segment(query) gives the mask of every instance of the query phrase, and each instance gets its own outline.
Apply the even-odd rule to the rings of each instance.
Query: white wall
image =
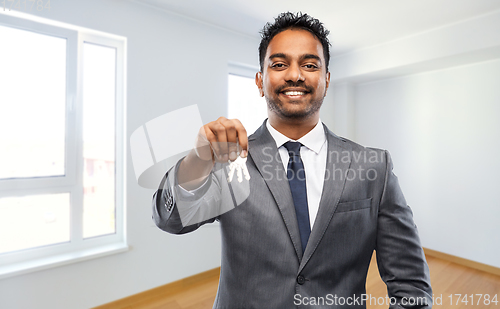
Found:
[[[498,222],[500,210],[497,194],[500,187],[500,107],[500,59],[402,77],[361,84],[356,88],[355,113],[356,140],[363,144],[384,148],[390,151],[394,160],[395,168],[408,203],[412,207],[424,247],[495,266],[500,268],[500,226]]]
[[[500,267],[500,227],[497,222],[500,217],[500,209],[496,194],[500,186],[500,86],[500,10],[487,14],[392,41],[358,50],[332,58],[331,66],[333,89],[333,130],[364,145],[388,149],[391,153],[403,191],[414,213],[424,247],[494,266]],[[351,124],[345,119],[354,119]]]
[[[258,62],[257,48],[258,40],[204,24],[163,11],[159,11],[128,1],[106,0],[51,0],[51,12],[41,11],[38,16],[128,37],[128,98],[127,137],[139,126],[160,115],[191,104],[198,104],[204,123],[226,114],[227,80],[227,65],[229,61],[244,63],[256,66]],[[131,248],[128,252],[51,269],[0,280],[0,308],[5,309],[49,309],[88,308],[109,302],[213,268],[220,266],[220,243],[218,227],[207,227],[192,234],[181,236],[170,235],[159,230],[152,223],[150,202],[153,191],[139,187],[136,183],[130,156],[127,165],[127,233]]]
[[[495,11],[487,14],[464,20],[459,22],[373,46],[367,47],[334,57],[331,61],[331,79],[333,83],[350,81],[363,82],[384,78],[397,76],[461,65],[474,62],[490,60],[500,58],[500,11]]]

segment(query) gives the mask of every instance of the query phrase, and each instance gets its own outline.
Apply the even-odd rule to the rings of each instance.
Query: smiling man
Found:
[[[327,67],[328,64],[323,52],[323,46],[317,37],[309,31],[299,28],[290,28],[275,35],[271,41],[262,43],[260,48],[264,48],[263,44],[268,43],[264,56],[261,60],[261,72],[257,73],[256,80],[261,96],[265,96],[268,104],[269,124],[278,131],[292,139],[297,140],[307,133],[318,124],[320,108],[328,88],[330,77]]]
[[[362,146],[334,134],[319,120],[319,112],[330,82],[328,32],[319,21],[306,14],[284,13],[263,28],[259,50],[261,71],[256,75],[256,84],[268,107],[268,118],[256,132],[248,137],[240,121],[222,117],[202,127],[194,149],[166,174],[153,198],[153,217],[159,228],[171,233],[180,234],[193,231],[203,224],[220,221],[222,242],[221,276],[214,308],[300,308],[310,306],[317,308],[365,308],[372,300],[365,290],[366,276],[372,254],[376,251],[379,270],[388,288],[387,306],[393,308],[431,308],[432,296],[428,269],[410,209],[407,205],[392,169],[392,162],[387,151]],[[227,164],[246,161],[249,178],[230,181],[226,168]]]

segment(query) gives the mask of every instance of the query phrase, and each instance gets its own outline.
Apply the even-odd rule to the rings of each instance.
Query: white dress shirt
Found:
[[[300,150],[300,155],[304,165],[306,180],[306,185],[307,197],[311,229],[312,229],[317,215],[323,187],[327,156],[327,138],[321,120],[319,120],[316,126],[308,133],[296,141],[285,136],[270,125],[269,121],[266,121],[267,128],[276,143],[285,171],[287,171],[287,167],[289,159],[289,155],[287,149],[282,145],[289,141],[299,142],[303,145]]]

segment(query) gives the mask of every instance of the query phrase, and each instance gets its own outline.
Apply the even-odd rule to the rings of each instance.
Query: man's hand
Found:
[[[178,173],[178,180],[180,185],[187,190],[192,190],[198,188],[205,180],[210,173],[215,162],[219,162],[223,163],[229,160],[233,161],[237,158],[238,154],[242,157],[246,157],[248,153],[248,137],[245,129],[239,120],[235,119],[228,119],[224,117],[220,117],[215,121],[209,123],[200,128],[195,147],[184,159],[180,165]]]
[[[238,119],[227,119],[224,117],[220,117],[220,118],[203,126],[200,130],[196,143],[195,150],[196,153],[199,158],[206,161],[210,160],[218,162],[226,162],[229,160],[234,161],[239,153],[241,157],[247,157],[248,139],[246,130]]]

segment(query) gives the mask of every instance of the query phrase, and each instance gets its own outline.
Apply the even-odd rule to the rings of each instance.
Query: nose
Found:
[[[287,68],[285,77],[286,81],[296,82],[299,81],[303,81],[305,80],[304,75],[303,75],[299,65],[297,64],[292,64]]]

